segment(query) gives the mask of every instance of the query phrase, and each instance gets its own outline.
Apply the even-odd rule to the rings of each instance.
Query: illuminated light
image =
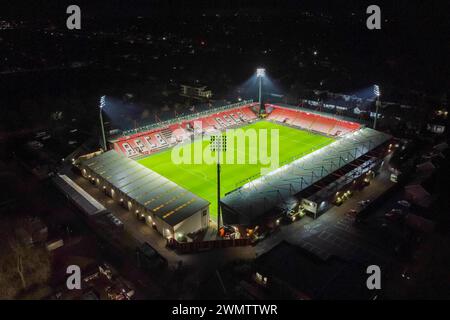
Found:
[[[100,101],[100,107],[102,110],[105,106],[106,105],[105,96],[101,96]]]
[[[120,200],[120,202],[123,202],[124,201],[122,197]]]
[[[139,214],[139,210],[135,210],[136,215],[138,212]]]
[[[263,68],[257,68],[256,72],[256,76],[259,77],[265,77],[265,71],[267,71]]]
[[[106,188],[106,186],[103,186],[103,190],[107,189]]]
[[[381,94],[380,89],[378,85],[374,85],[374,93],[378,98]]]

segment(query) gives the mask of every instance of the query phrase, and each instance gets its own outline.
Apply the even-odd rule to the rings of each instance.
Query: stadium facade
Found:
[[[113,149],[98,156],[79,162],[82,175],[131,212],[139,219],[154,227],[166,238],[174,238],[204,230],[209,226],[209,202],[186,190],[153,171],[130,159],[118,153]]]

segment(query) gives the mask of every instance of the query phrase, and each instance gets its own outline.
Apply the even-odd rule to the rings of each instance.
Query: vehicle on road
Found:
[[[368,205],[371,201],[370,199],[366,199],[368,200],[363,200],[358,202],[358,206],[359,205],[362,207],[364,207]]]

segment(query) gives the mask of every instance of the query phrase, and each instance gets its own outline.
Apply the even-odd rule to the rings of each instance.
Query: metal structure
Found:
[[[220,153],[222,152],[226,152],[227,148],[227,139],[226,135],[212,135],[210,138],[210,149],[211,151],[215,151],[217,154],[217,218],[217,227],[218,233],[219,233],[221,221],[221,213],[220,200],[221,196],[220,179],[221,174],[220,163]]]
[[[260,108],[262,107],[262,80],[265,76],[265,69],[263,68],[258,68],[256,71],[256,75],[259,80],[259,96],[258,100]]]
[[[378,85],[374,85],[374,93],[376,96],[376,109],[374,118],[373,129],[376,129],[377,120],[378,116],[378,114],[380,103],[380,96],[381,94],[380,89]]]
[[[102,111],[103,109],[106,105],[106,97],[104,96],[103,95],[100,99],[99,112],[102,135],[103,143],[103,148],[106,152],[107,149],[107,146],[105,133],[103,120]]]

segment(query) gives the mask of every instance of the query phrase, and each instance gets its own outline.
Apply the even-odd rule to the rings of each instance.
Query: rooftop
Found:
[[[126,195],[170,225],[174,226],[181,222],[201,209],[209,205],[209,202],[172,182],[163,176],[128,158],[118,153],[114,149],[90,159],[82,161],[82,166],[89,169],[97,175],[115,187],[122,193]]]

